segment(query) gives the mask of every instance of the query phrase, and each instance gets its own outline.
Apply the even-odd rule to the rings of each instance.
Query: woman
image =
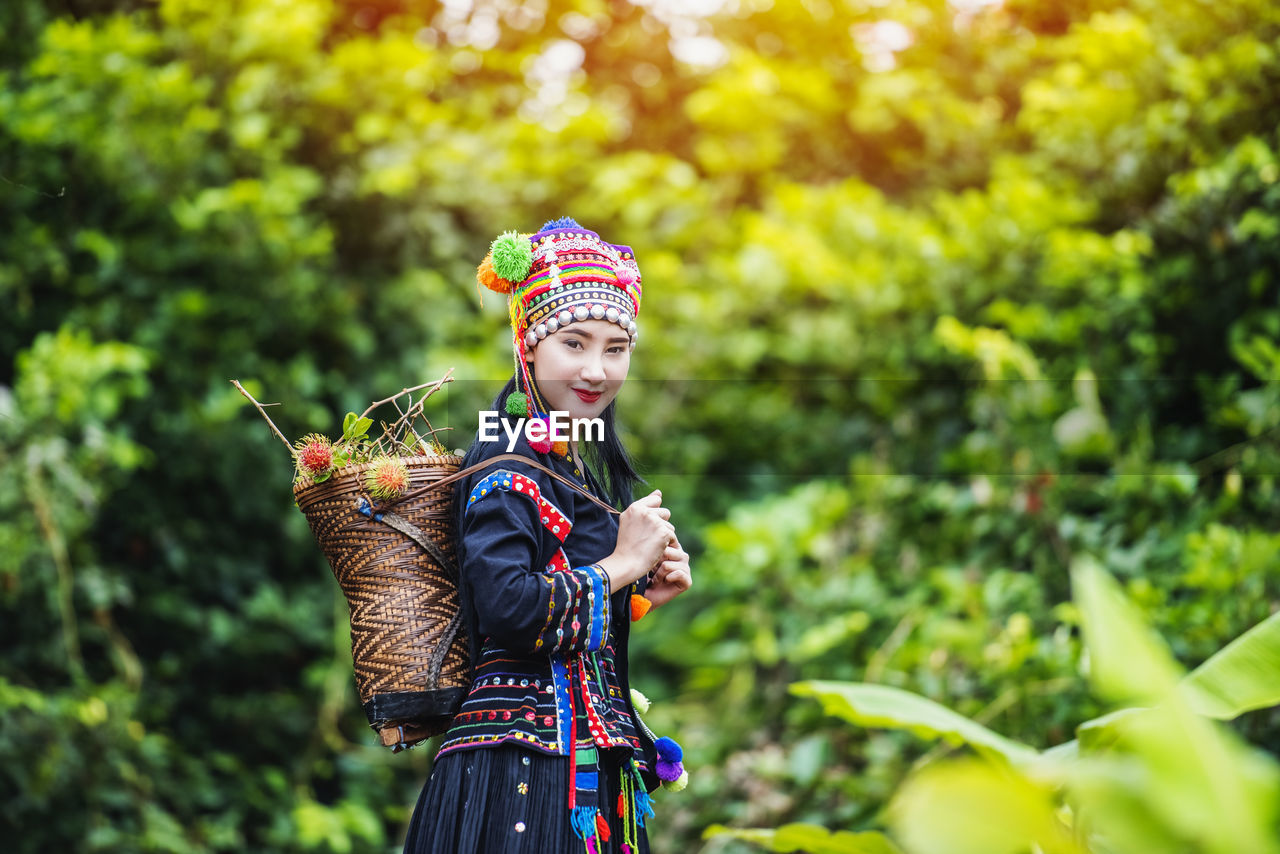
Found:
[[[459,561],[473,660],[472,688],[446,735],[412,817],[405,842],[405,854],[453,852],[626,852],[648,852],[644,821],[652,812],[647,794],[663,781],[682,787],[679,748],[669,739],[654,739],[634,709],[626,664],[629,623],[691,587],[690,566],[657,490],[631,503],[631,488],[638,478],[615,432],[615,399],[627,376],[641,297],[640,274],[629,247],[608,244],[569,218],[551,221],[533,235],[506,234],[497,239],[477,272],[481,284],[509,296],[516,371],[494,404],[506,422],[496,441],[474,441],[462,465],[468,466],[507,452],[508,435],[520,429],[514,452],[562,476],[571,486],[532,464],[504,459],[459,485]],[[599,419],[603,429],[590,449],[597,474],[582,461],[586,443],[521,429],[528,423],[547,420],[551,412],[567,413],[567,419]],[[616,517],[585,493],[627,508]]]

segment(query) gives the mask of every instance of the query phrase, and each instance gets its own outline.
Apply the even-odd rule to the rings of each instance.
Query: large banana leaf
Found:
[[[818,825],[799,823],[785,824],[777,829],[755,828],[729,828],[722,825],[712,825],[704,831],[703,838],[724,837],[743,840],[761,845],[774,852],[804,852],[808,854],[901,854],[901,850],[885,835],[872,831],[856,833],[845,831],[830,831]]]
[[[1229,720],[1249,711],[1280,704],[1280,613],[1276,613],[1247,631],[1184,677],[1178,685],[1179,694],[1192,710],[1201,715],[1221,720]],[[1142,708],[1132,707],[1117,710],[1078,725],[1077,734],[1086,749],[1097,749],[1114,741],[1116,722],[1141,712]],[[1074,740],[1045,751],[1047,756],[1074,757],[1079,745]]]
[[[985,754],[999,756],[1014,764],[1021,765],[1035,760],[1039,754],[1034,748],[1007,738],[933,701],[910,692],[882,685],[863,683],[847,683],[814,680],[791,685],[792,694],[817,698],[822,704],[825,712],[842,718],[860,726],[904,729],[926,739],[941,738],[951,743],[966,743]]]
[[[1089,676],[1099,696],[1109,700],[1130,701],[1141,704],[1162,702],[1175,691],[1181,671],[1164,641],[1145,622],[1137,608],[1127,600],[1116,581],[1092,557],[1082,556],[1076,560],[1072,568],[1073,597],[1081,612]]]
[[[1248,711],[1280,704],[1280,612],[1255,626],[1207,660],[1181,681],[1180,689],[1190,706],[1199,714],[1222,720],[1231,719]]]
[[[973,758],[931,764],[912,776],[897,792],[888,812],[893,834],[911,854],[1021,854],[1033,850],[1048,854],[1085,854],[1059,817],[1052,789],[1029,779],[1016,769]]]
[[[1153,701],[1152,709],[1125,709],[1100,719],[1087,734],[1097,743],[1114,745],[1117,757],[1131,760],[1139,778],[1117,782],[1088,775],[1088,762],[1066,768],[1066,783],[1104,837],[1122,836],[1132,826],[1130,810],[1111,809],[1136,785],[1152,816],[1176,838],[1198,841],[1198,850],[1220,854],[1279,852],[1273,836],[1280,779],[1275,762],[1250,750],[1229,730],[1199,715],[1186,700],[1182,682],[1176,680],[1177,666],[1161,639],[1145,625],[1114,579],[1094,562],[1081,562],[1072,568],[1074,597],[1080,608],[1094,684],[1107,696]],[[1223,665],[1214,665],[1220,674],[1232,672]]]

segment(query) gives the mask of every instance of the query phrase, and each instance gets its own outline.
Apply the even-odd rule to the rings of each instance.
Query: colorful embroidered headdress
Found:
[[[524,354],[548,336],[575,322],[596,319],[614,323],[627,332],[633,349],[638,338],[636,321],[642,296],[641,276],[631,247],[607,243],[572,219],[566,217],[546,222],[535,234],[504,233],[493,241],[489,253],[476,270],[478,282],[491,290],[508,295],[516,370],[528,397],[511,395],[507,405],[509,414],[539,417],[546,411],[529,376]]]

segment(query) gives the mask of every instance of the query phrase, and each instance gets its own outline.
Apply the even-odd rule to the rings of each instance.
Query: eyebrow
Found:
[[[583,329],[571,328],[559,330],[563,333],[574,334],[590,340],[594,340],[596,336],[592,333]],[[615,336],[607,339],[607,343],[612,344],[622,344],[629,343],[629,337],[623,336]]]

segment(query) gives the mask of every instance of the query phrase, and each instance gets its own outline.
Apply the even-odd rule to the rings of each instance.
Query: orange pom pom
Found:
[[[652,607],[652,603],[648,599],[641,595],[637,594],[632,594],[630,598],[631,618],[633,622],[637,621],[646,615]]]
[[[498,276],[494,269],[492,255],[487,255],[478,267],[476,276],[479,283],[490,290],[504,294],[510,293],[512,289],[512,283],[505,279]]]
[[[569,446],[567,442],[559,441],[557,442],[553,442],[552,447],[552,451],[556,454],[562,456],[569,456]]]

